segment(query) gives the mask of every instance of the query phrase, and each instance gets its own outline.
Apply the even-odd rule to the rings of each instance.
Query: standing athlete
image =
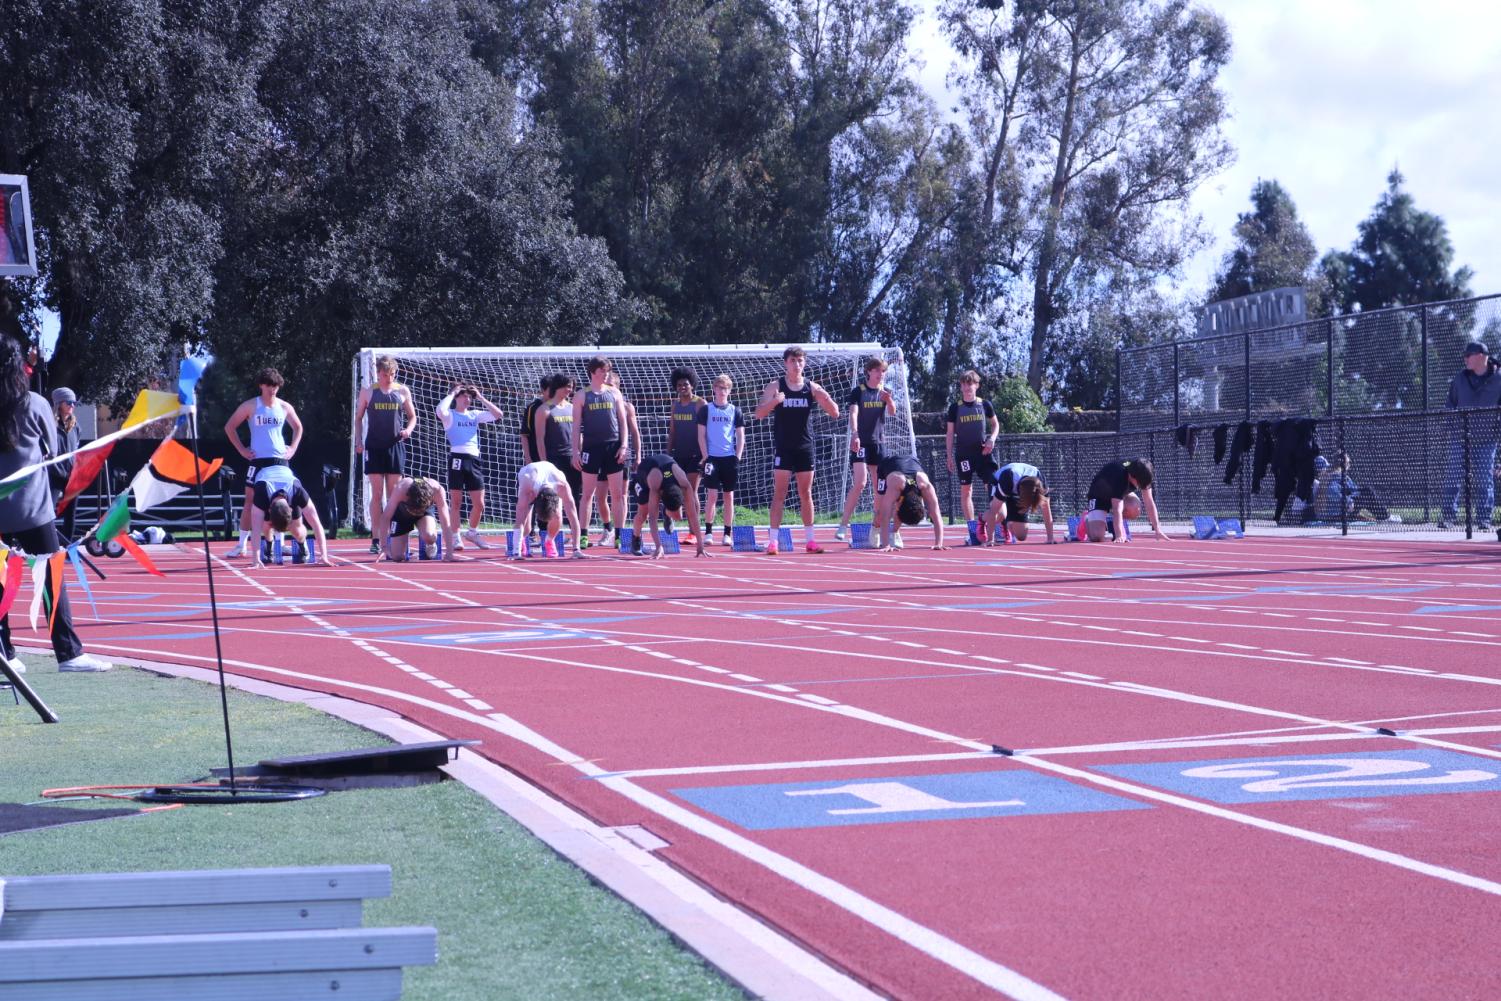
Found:
[[[795,475],[805,534],[805,548],[808,553],[824,552],[816,542],[814,531],[815,514],[812,491],[814,475],[814,447],[809,421],[815,404],[836,420],[839,416],[838,406],[822,387],[804,377],[807,359],[802,347],[790,346],[784,350],[784,375],[768,383],[756,413],[758,420],[772,415],[774,450],[773,462],[774,480],[769,520],[770,538],[766,551],[768,555],[778,555],[777,536],[788,486]]]
[[[363,454],[370,495],[369,507],[372,554],[379,554],[384,533],[383,519],[389,497],[404,475],[405,443],[416,428],[417,418],[410,391],[395,382],[398,364],[392,356],[380,356],[376,362],[376,386],[363,388],[359,396],[354,417],[355,451]],[[361,422],[366,421],[363,437],[361,433]]]
[[[957,472],[959,477],[961,511],[966,521],[976,520],[972,496],[972,481],[977,475],[982,483],[991,483],[997,470],[992,454],[1000,423],[989,400],[976,398],[981,376],[976,371],[970,370],[962,374],[960,381],[961,398],[948,409],[946,433],[947,466],[950,473]],[[978,541],[982,543],[987,540],[982,533]]]
[[[575,396],[573,408],[573,465],[583,473],[584,493],[581,520],[585,534],[579,541],[579,546],[586,546],[588,529],[597,482],[604,477],[614,503],[613,520],[607,521],[600,545],[612,545],[624,523],[624,463],[626,452],[627,417],[623,397],[605,381],[610,373],[610,360],[597,355],[586,364],[591,386],[583,393]]]
[[[576,507],[582,503],[583,475],[574,462],[573,440],[574,412],[573,404],[574,380],[562,372],[555,372],[549,378],[543,404],[533,418],[535,439],[538,443],[537,460],[550,463],[562,472]],[[587,531],[576,538],[575,549],[580,548],[579,543],[587,541]]]
[[[724,514],[723,542],[727,546],[732,544],[734,520],[734,494],[738,480],[738,464],[743,455],[745,443],[745,424],[743,411],[728,400],[733,382],[728,374],[721,374],[713,380],[712,389],[713,399],[698,411],[697,420],[700,451],[704,456],[703,475],[706,497],[705,533],[711,537],[717,493],[723,492]],[[711,543],[712,538],[705,538],[706,544]]]
[[[436,407],[436,411],[449,442],[450,454],[448,477],[450,519],[455,528],[461,524],[463,495],[467,494],[470,506],[470,525],[462,537],[478,548],[489,548],[478,533],[484,509],[484,492],[485,484],[478,440],[479,425],[501,420],[503,412],[479,393],[477,387],[460,385]],[[453,545],[457,551],[463,548],[462,540],[456,538]],[[478,403],[484,410],[471,410],[471,403]]]
[[[883,359],[872,357],[864,362],[865,384],[853,387],[847,399],[850,419],[851,481],[840,523],[835,534],[836,541],[845,541],[849,524],[869,477],[874,485],[873,473],[883,457],[881,448],[885,419],[896,412],[893,395],[882,385],[888,365]]]
[[[227,558],[236,558],[244,555],[251,544],[255,486],[260,471],[275,466],[288,466],[303,437],[303,426],[291,404],[277,397],[284,380],[276,369],[267,367],[256,375],[261,395],[240,405],[227,421],[224,430],[231,444],[248,462],[240,521],[240,535],[238,544],[226,554]],[[248,449],[243,446],[238,434],[238,426],[249,423],[250,445]],[[286,443],[284,431],[286,427],[292,428],[293,436],[290,444]],[[259,540],[257,536],[254,551],[259,554]]]
[[[535,433],[535,416],[539,409],[545,405],[552,375],[540,376],[538,391],[534,399],[527,404],[518,427],[518,435],[522,447],[523,465],[537,460],[539,455]]]
[[[698,416],[707,402],[696,394],[696,375],[689,369],[680,367],[673,370],[670,379],[676,398],[671,405],[668,451],[686,475],[688,488],[696,500],[701,479],[703,454],[699,441]]]

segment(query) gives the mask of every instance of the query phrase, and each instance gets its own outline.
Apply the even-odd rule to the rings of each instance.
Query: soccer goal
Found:
[[[736,494],[736,507],[767,508],[771,499],[772,419],[756,420],[752,415],[766,384],[782,374],[784,345],[688,345],[655,347],[489,348],[456,349],[364,348],[353,360],[353,396],[374,383],[376,359],[387,354],[399,362],[397,381],[410,389],[419,419],[407,450],[408,474],[430,476],[446,484],[448,445],[435,408],[458,382],[473,384],[506,414],[500,422],[482,426],[480,443],[487,486],[485,524],[490,527],[509,523],[514,513],[516,475],[523,461],[518,431],[522,412],[535,397],[540,377],[559,371],[572,376],[581,389],[589,384],[584,365],[597,353],[608,357],[621,378],[624,396],[635,406],[646,452],[666,451],[671,401],[676,397],[668,380],[673,368],[684,367],[695,373],[699,396],[711,397],[711,380],[723,372],[734,381],[730,399],[746,413],[746,447]],[[841,411],[837,421],[817,411],[811,425],[817,452],[815,506],[821,520],[838,519],[850,476],[847,394],[863,377],[863,361],[872,355],[887,360],[886,384],[893,394],[897,413],[886,422],[884,448],[892,455],[913,455],[915,447],[906,369],[900,350],[869,343],[804,345],[808,360],[806,375],[830,393]],[[358,524],[368,520],[368,486],[350,441],[349,509]],[[866,489],[861,511],[869,511],[870,489]],[[789,511],[797,511],[795,491],[790,491]]]

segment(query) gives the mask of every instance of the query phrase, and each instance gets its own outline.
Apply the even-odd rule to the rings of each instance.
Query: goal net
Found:
[[[491,529],[513,520],[517,473],[523,462],[519,432],[521,416],[536,394],[540,377],[559,371],[572,377],[580,391],[589,385],[584,364],[597,353],[608,357],[621,379],[624,396],[635,407],[646,453],[666,451],[671,407],[675,394],[669,380],[673,368],[684,367],[696,374],[698,396],[712,398],[712,378],[722,373],[734,380],[730,400],[746,413],[746,446],[735,497],[737,508],[767,509],[771,495],[772,419],[757,420],[752,416],[767,382],[783,374],[783,345],[710,345],[654,347],[425,349],[421,348],[365,348],[353,361],[354,400],[361,389],[374,384],[376,359],[387,354],[398,361],[397,381],[411,391],[419,422],[407,449],[407,474],[430,476],[445,484],[449,447],[435,408],[458,383],[472,384],[505,414],[500,421],[482,426],[479,440],[486,485],[484,524]],[[817,410],[810,425],[816,446],[815,508],[821,520],[838,519],[850,478],[847,395],[863,378],[863,360],[875,356],[888,361],[885,383],[893,394],[897,412],[886,420],[883,446],[889,454],[914,455],[915,445],[906,370],[900,349],[864,344],[804,344],[808,362],[805,375],[828,391],[841,411],[837,421]],[[368,521],[368,487],[351,441],[350,511],[356,524]],[[869,513],[871,490],[866,487],[859,511]],[[787,511],[797,512],[796,490],[790,489]],[[783,523],[792,523],[799,515],[787,514]]]

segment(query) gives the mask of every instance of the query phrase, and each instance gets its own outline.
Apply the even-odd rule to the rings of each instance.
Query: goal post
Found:
[[[784,344],[540,348],[363,348],[353,359],[353,399],[374,382],[376,358],[389,355],[398,362],[397,382],[410,389],[417,414],[417,428],[407,446],[407,474],[430,476],[445,484],[449,448],[435,408],[459,382],[472,384],[505,413],[500,421],[482,426],[479,439],[486,485],[484,524],[488,529],[509,524],[514,514],[516,475],[523,462],[518,432],[521,414],[536,395],[539,378],[558,371],[573,377],[580,392],[589,384],[584,365],[595,355],[605,355],[619,374],[626,399],[635,406],[646,453],[667,451],[670,407],[676,395],[668,379],[674,368],[684,367],[696,374],[698,395],[712,399],[712,380],[723,372],[734,381],[730,398],[746,415],[746,447],[735,497],[737,508],[765,509],[771,500],[772,419],[757,420],[752,416],[767,382],[782,375]],[[864,376],[864,360],[876,356],[887,361],[886,385],[893,394],[897,412],[886,421],[883,446],[890,454],[908,455],[916,453],[906,367],[901,350],[870,343],[800,345],[807,354],[806,377],[824,387],[841,411],[837,421],[817,410],[810,424],[817,452],[814,503],[821,521],[839,517],[850,477],[847,394]],[[349,510],[354,524],[368,521],[368,485],[350,440]],[[859,510],[869,513],[871,492],[867,487]],[[789,490],[788,512],[798,511],[795,490]],[[787,514],[783,523],[798,521],[800,514]]]

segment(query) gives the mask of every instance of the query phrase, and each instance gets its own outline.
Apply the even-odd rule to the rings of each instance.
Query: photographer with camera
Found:
[[[1476,529],[1489,531],[1494,505],[1494,482],[1490,473],[1495,464],[1498,442],[1497,420],[1494,415],[1470,420],[1467,464],[1465,438],[1458,423],[1454,425],[1456,436],[1450,446],[1447,476],[1441,499],[1441,515],[1436,527],[1447,528],[1455,522],[1466,469],[1482,471],[1473,480]],[[1464,350],[1464,367],[1451,379],[1446,404],[1447,409],[1496,408],[1501,402],[1501,376],[1484,343],[1471,340]]]

